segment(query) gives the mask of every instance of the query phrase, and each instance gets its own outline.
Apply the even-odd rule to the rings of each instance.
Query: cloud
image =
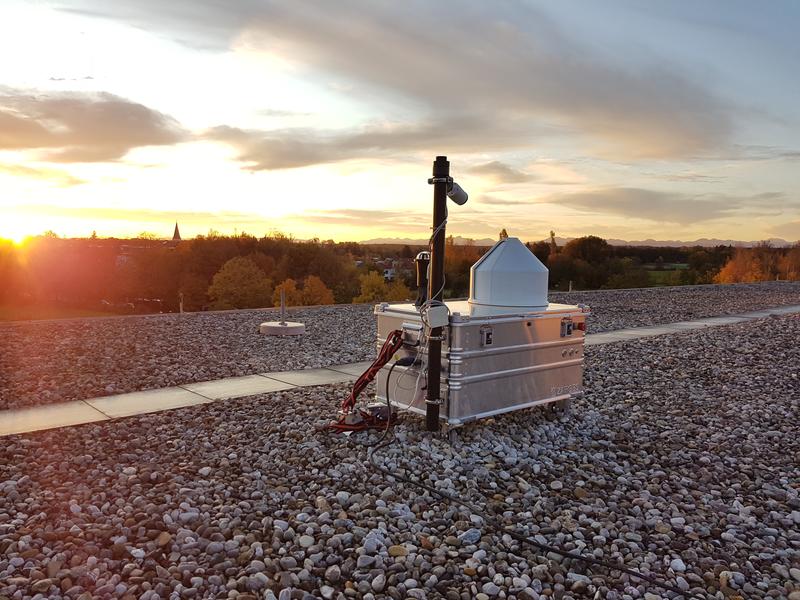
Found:
[[[48,80],[56,82],[69,81],[83,81],[92,80],[95,78],[91,76],[77,77],[62,77],[51,76]]]
[[[642,173],[642,175],[673,182],[709,183],[718,183],[724,180],[726,177],[707,175],[693,172],[677,173],[668,173],[662,174],[650,172]]]
[[[63,187],[78,185],[85,183],[85,181],[75,177],[65,171],[47,168],[36,168],[22,165],[10,164],[0,164],[0,173],[21,177],[25,177],[45,181]]]
[[[785,160],[791,161],[800,158],[800,150],[790,149],[779,146],[748,144],[733,144],[725,148],[722,148],[720,152],[706,154],[690,157],[694,160],[706,160],[728,162],[755,162]]]
[[[186,140],[186,134],[174,119],[145,106],[108,93],[64,93],[30,94],[7,88],[0,90],[0,150],[39,150],[42,159],[54,162],[96,162],[120,159],[131,149],[143,146],[174,144]]]
[[[302,76],[325,83],[329,89],[349,89],[348,95],[374,105],[380,102],[389,119],[399,106],[403,115],[411,108],[432,126],[450,116],[475,121],[469,151],[481,152],[496,127],[510,120],[522,123],[509,147],[534,143],[530,130],[545,126],[589,141],[596,155],[626,159],[687,157],[715,151],[727,144],[732,130],[732,107],[704,84],[663,60],[648,62],[642,57],[618,63],[602,56],[529,3],[508,1],[472,2],[409,0],[405,2],[364,2],[355,0],[294,2],[249,0],[225,4],[212,0],[176,0],[165,7],[163,1],[143,0],[135,4],[107,3],[101,6],[86,0],[71,9],[112,18],[157,31],[196,47],[230,48],[234,39],[247,47],[280,57]],[[342,160],[331,154],[325,140],[310,136],[302,151],[308,161],[318,153],[326,160]],[[279,131],[264,137],[295,150],[289,140],[279,140]],[[408,143],[401,143],[397,151],[408,150]],[[320,152],[307,147],[322,144]],[[347,158],[359,148],[343,154]],[[450,150],[444,141],[439,147]]]
[[[67,206],[51,204],[25,204],[6,208],[13,214],[43,215],[49,217],[62,217],[86,220],[109,220],[116,221],[165,223],[170,224],[178,221],[182,224],[198,223],[215,225],[258,226],[268,227],[271,222],[269,218],[258,214],[233,211],[205,212],[196,211],[162,210],[142,208],[118,208],[91,206]]]
[[[539,201],[570,207],[584,212],[602,214],[611,214],[660,222],[685,225],[748,213],[757,216],[780,214],[785,207],[794,206],[781,193],[769,192],[747,196],[737,196],[722,194],[702,194],[698,195],[625,187],[609,187],[579,192],[549,195]]]
[[[482,194],[476,198],[479,203],[495,206],[503,206],[526,205],[531,205],[533,202],[529,200],[514,200],[502,198],[486,194]]]
[[[290,216],[289,218],[298,221],[328,225],[332,224],[350,227],[373,227],[381,225],[388,225],[400,229],[427,229],[430,225],[430,215],[405,211],[354,209],[339,209],[335,210],[328,210],[314,211]]]
[[[774,226],[769,229],[769,232],[775,235],[790,241],[800,241],[800,220],[793,221]]]
[[[327,131],[304,129],[286,129],[270,131],[247,130],[226,126],[218,126],[205,133],[204,138],[231,144],[237,151],[239,160],[250,170],[285,169],[355,159],[395,156],[399,153],[412,153],[424,151],[438,153],[441,148],[447,148],[450,153],[470,153],[475,151],[475,139],[481,137],[481,150],[502,150],[522,143],[517,134],[524,126],[511,119],[486,133],[488,124],[477,118],[460,116],[450,116],[434,122],[379,124],[343,131]]]
[[[471,167],[467,172],[486,177],[497,183],[521,183],[534,179],[533,175],[517,169],[505,163],[496,160]]]
[[[308,116],[312,113],[306,112],[301,112],[289,110],[281,109],[269,108],[265,108],[257,112],[262,116],[271,117],[299,117]]]

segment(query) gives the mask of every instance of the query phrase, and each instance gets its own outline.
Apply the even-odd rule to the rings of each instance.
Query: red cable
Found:
[[[403,335],[401,330],[393,330],[387,337],[377,357],[370,366],[356,381],[351,392],[343,402],[341,410],[345,413],[352,411],[355,406],[358,397],[368,385],[377,375],[380,370],[390,361],[393,356],[403,345]]]
[[[339,421],[329,424],[326,428],[340,432],[351,431],[358,431],[370,428],[382,428],[386,426],[386,422],[366,411],[361,411],[361,422],[350,424],[345,422],[346,416],[354,411],[358,397],[386,364],[391,360],[394,355],[403,345],[403,335],[401,330],[394,330],[387,337],[376,358],[367,370],[356,380],[350,393],[344,400],[341,408],[342,416]],[[391,420],[391,415],[388,415],[387,419]]]

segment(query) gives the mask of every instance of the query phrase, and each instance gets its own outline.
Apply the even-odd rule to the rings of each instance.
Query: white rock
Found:
[[[673,571],[677,572],[681,572],[681,573],[686,571],[686,566],[684,562],[679,558],[675,558],[670,563],[670,567]]]
[[[325,585],[320,587],[320,593],[324,599],[329,600],[333,598],[336,591],[333,587]]]

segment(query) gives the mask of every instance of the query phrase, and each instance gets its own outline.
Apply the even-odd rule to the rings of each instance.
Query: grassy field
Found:
[[[643,265],[647,271],[648,278],[651,285],[656,286],[680,285],[679,272],[688,269],[688,264],[682,263],[668,263],[663,265],[661,270],[657,270],[654,263]]]
[[[660,286],[675,285],[674,279],[676,271],[672,270],[665,270],[663,271],[648,271],[647,274],[651,285]]]
[[[0,321],[32,320],[49,319],[76,318],[96,316],[111,316],[113,313],[96,310],[77,309],[60,307],[50,307],[44,306],[24,307],[5,305],[0,305]]]

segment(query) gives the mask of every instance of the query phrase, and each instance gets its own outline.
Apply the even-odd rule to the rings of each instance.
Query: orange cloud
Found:
[[[40,180],[54,184],[60,187],[65,187],[83,184],[85,181],[73,176],[67,172],[62,170],[47,168],[38,168],[15,164],[0,164],[0,173],[4,173],[13,176],[30,178]]]

